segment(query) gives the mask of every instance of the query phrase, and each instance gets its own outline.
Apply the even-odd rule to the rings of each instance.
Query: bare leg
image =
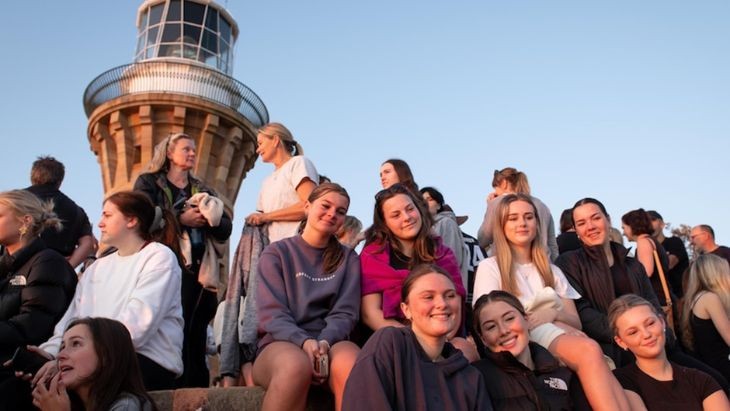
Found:
[[[313,367],[306,353],[299,347],[289,342],[279,341],[270,344],[263,350],[254,363],[252,375],[255,383],[265,388],[266,392],[264,396],[262,411],[292,411],[305,409],[307,396],[313,373]]]
[[[549,351],[563,362],[578,375],[587,398],[592,408],[597,411],[629,410],[630,406],[623,389],[613,375],[604,360],[602,351],[596,342],[589,338],[564,334],[555,339],[550,345]]]
[[[346,381],[353,367],[358,354],[360,350],[356,345],[348,341],[342,341],[337,343],[330,349],[329,354],[331,363],[328,384],[335,397],[335,407],[336,411],[341,411],[342,401]]]

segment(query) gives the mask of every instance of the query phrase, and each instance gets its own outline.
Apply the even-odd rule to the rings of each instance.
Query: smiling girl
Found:
[[[258,264],[257,311],[259,327],[258,354],[253,366],[253,379],[256,384],[266,388],[262,410],[303,410],[306,403],[307,393],[311,384],[324,384],[334,393],[337,411],[341,408],[342,391],[359,349],[347,339],[357,321],[360,305],[360,270],[358,256],[353,250],[339,243],[335,234],[343,224],[350,203],[349,194],[340,186],[333,183],[324,183],[313,190],[305,205],[307,219],[302,234],[270,244],[262,253]],[[315,366],[326,356],[329,361],[329,375]]]
[[[400,308],[408,323],[406,327],[385,327],[376,332],[364,346],[350,375],[345,391],[344,408],[348,410],[437,410],[441,411],[492,410],[482,377],[477,370],[469,366],[469,362],[462,353],[447,341],[448,336],[458,324],[462,301],[450,273],[433,264],[423,264],[414,268],[406,278],[401,289]]]
[[[603,358],[603,354],[598,344],[580,331],[581,323],[573,301],[581,296],[572,287],[558,267],[550,264],[545,247],[541,241],[539,216],[530,196],[523,194],[506,194],[497,206],[496,215],[498,223],[493,226],[495,256],[482,261],[477,269],[474,291],[474,296],[481,296],[495,290],[503,290],[517,296],[523,305],[527,307],[530,339],[548,350],[579,375],[581,381],[590,382],[600,381],[600,384],[584,384],[584,390],[593,408],[597,410],[610,410],[629,409],[626,399]]]
[[[642,402],[648,410],[676,411],[711,410],[730,410],[730,403],[725,393],[714,379],[701,371],[683,367],[668,361],[665,349],[665,332],[666,325],[663,317],[652,303],[636,295],[628,294],[618,298],[609,306],[609,322],[615,341],[622,349],[631,351],[636,358],[636,362],[614,372],[635,408],[640,409]]]
[[[441,243],[440,239],[431,236],[428,224],[423,223],[426,212],[423,208],[422,203],[408,188],[400,184],[396,184],[377,193],[372,227],[368,231],[368,237],[361,253],[362,283],[362,322],[374,331],[386,326],[403,327],[404,316],[399,307],[402,285],[410,270],[418,264],[429,263],[437,265],[451,275],[457,291],[463,302],[466,295],[457,263],[452,251]],[[474,361],[477,357],[475,349],[471,349],[463,338],[461,309],[457,315],[457,322],[451,334],[457,347],[465,350],[468,358]]]

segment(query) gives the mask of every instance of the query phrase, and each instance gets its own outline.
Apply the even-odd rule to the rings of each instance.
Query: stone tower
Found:
[[[268,122],[268,112],[260,98],[245,85],[231,77],[234,45],[238,35],[238,26],[226,9],[211,0],[145,0],[138,10],[137,17],[138,36],[134,62],[111,69],[101,74],[88,85],[84,93],[84,106],[88,119],[88,139],[101,167],[105,194],[131,188],[143,167],[151,160],[154,146],[171,133],[184,132],[196,140],[197,158],[193,174],[217,191],[231,216],[236,197],[247,171],[253,167],[256,157],[256,129]]]

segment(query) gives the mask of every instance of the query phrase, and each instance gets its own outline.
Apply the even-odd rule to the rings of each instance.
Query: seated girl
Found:
[[[583,387],[592,407],[597,410],[615,410],[628,408],[628,403],[619,385],[611,374],[599,345],[580,331],[581,325],[573,300],[581,296],[570,286],[560,269],[550,263],[546,250],[541,241],[539,216],[530,196],[523,194],[505,194],[497,206],[496,215],[497,219],[493,227],[495,255],[481,262],[478,268],[475,281],[474,294],[477,298],[494,290],[504,290],[518,297],[527,309],[531,340],[541,345],[571,368],[585,383]]]
[[[478,298],[474,307],[474,329],[489,350],[485,358],[473,364],[483,374],[493,406],[497,411],[542,410],[590,410],[579,381],[569,369],[560,365],[556,358],[540,345],[529,340],[529,327],[525,310],[518,299],[505,291],[496,290]]]
[[[730,403],[725,393],[713,378],[699,370],[683,367],[668,361],[665,349],[665,321],[654,305],[641,297],[628,293],[616,299],[609,307],[609,321],[616,342],[622,349],[632,351],[637,362],[613,371],[624,388],[634,409],[642,409],[641,405],[645,405],[648,410],[676,411],[709,410],[730,410]]]
[[[253,368],[253,379],[256,384],[264,387],[266,391],[262,410],[303,410],[306,404],[307,393],[311,384],[326,384],[334,394],[337,409],[341,409],[342,393],[359,348],[347,339],[357,321],[360,305],[360,269],[358,256],[353,250],[339,243],[334,235],[344,222],[350,201],[347,192],[337,184],[324,183],[313,190],[305,204],[306,221],[302,234],[274,242],[264,249],[258,263],[259,277],[257,287],[257,313],[259,325],[259,349]]]
[[[441,243],[440,238],[431,236],[429,224],[424,224],[425,211],[422,204],[408,188],[398,183],[379,192],[376,196],[373,224],[368,231],[365,245],[360,255],[362,272],[362,322],[374,331],[386,326],[403,327],[404,317],[399,305],[403,281],[407,276],[410,269],[419,264],[426,263],[436,264],[450,274],[458,292],[463,302],[466,296],[459,269],[452,251]],[[463,330],[462,310],[458,310],[456,325],[449,336],[455,346],[464,351],[466,356],[472,361],[478,358],[475,348],[463,338],[465,334]]]
[[[704,254],[697,257],[690,267],[688,273],[688,285],[680,325],[685,346],[694,351],[701,360],[723,374],[726,379],[730,379],[730,321],[727,316],[730,311],[730,266],[724,258],[711,254]]]
[[[49,384],[38,384],[33,391],[33,404],[43,411],[50,411],[74,409],[85,410],[109,410],[150,411],[157,409],[145,390],[139,366],[130,334],[125,325],[115,320],[104,318],[92,318],[88,317],[70,322],[64,334],[58,357],[59,372],[50,380]]]
[[[146,390],[172,389],[175,385],[175,378],[182,373],[183,365],[182,361],[183,323],[180,290],[181,284],[181,270],[179,260],[171,249],[158,241],[163,239],[175,248],[178,239],[175,219],[169,212],[154,206],[146,195],[140,192],[124,191],[110,195],[105,201],[99,226],[101,233],[101,241],[104,245],[116,248],[116,252],[99,259],[88,268],[78,283],[74,297],[65,314],[56,325],[53,337],[39,347],[49,358],[58,354],[64,333],[72,319],[87,317],[103,317],[117,320],[124,324],[129,331],[140,365]],[[34,385],[49,379],[57,372],[56,361],[49,361],[33,378]]]
[[[462,301],[451,274],[436,265],[424,264],[413,268],[401,287],[400,308],[409,325],[396,327],[384,327],[375,332],[360,352],[345,389],[343,408],[351,411],[390,410],[444,410],[448,411],[492,410],[482,376],[472,367],[462,353],[446,340],[458,324]]]

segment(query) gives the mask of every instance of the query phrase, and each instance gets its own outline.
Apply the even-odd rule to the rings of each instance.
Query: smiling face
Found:
[[[167,156],[170,162],[170,164],[178,167],[183,170],[191,170],[195,165],[196,153],[195,144],[192,139],[186,138],[178,138],[168,149]]]
[[[515,307],[503,301],[494,301],[484,306],[479,313],[479,322],[481,339],[487,347],[493,352],[509,351],[515,357],[519,357],[528,346],[529,340],[528,331],[529,327],[525,318]]]
[[[422,220],[419,210],[408,195],[404,194],[398,194],[383,202],[382,209],[384,220],[387,227],[392,233],[397,238],[401,241],[411,241],[416,238],[421,228]]]
[[[334,235],[343,225],[349,205],[349,200],[344,196],[336,192],[331,191],[318,198],[311,203],[307,202],[305,205],[305,211],[307,215],[307,220],[306,227],[316,230],[325,235]]]
[[[58,356],[58,368],[61,374],[59,379],[70,389],[75,390],[84,385],[90,385],[90,378],[97,369],[99,361],[94,345],[94,341],[92,335],[88,326],[84,324],[79,324],[72,327],[64,333],[63,340]]]
[[[398,175],[394,167],[391,163],[386,162],[382,164],[379,175],[380,175],[381,184],[383,189],[386,189],[395,184],[400,182]]]
[[[420,277],[413,282],[405,302],[401,303],[401,309],[406,319],[410,320],[413,332],[418,336],[432,338],[443,338],[457,326],[456,320],[461,304],[461,300],[452,281],[444,275],[439,273],[429,273]]]
[[[641,305],[629,309],[618,317],[615,322],[617,333],[615,340],[618,345],[624,349],[628,349],[638,358],[652,359],[658,357],[663,352],[665,343],[664,323],[648,305]]]
[[[23,225],[23,220],[17,216],[13,209],[3,204],[0,204],[0,245],[7,246],[17,244],[20,240],[20,230]]]
[[[582,242],[589,246],[594,246],[601,245],[608,241],[608,229],[610,225],[607,218],[596,204],[588,203],[576,207],[573,211],[573,216],[576,232]]]
[[[127,236],[132,232],[137,224],[137,219],[126,217],[112,201],[106,201],[104,204],[100,221],[98,225],[101,232],[101,236],[100,241],[107,245],[118,247]]]
[[[529,247],[536,236],[537,232],[537,220],[535,215],[535,211],[532,205],[525,201],[519,200],[510,202],[507,216],[503,228],[506,238],[511,245],[519,247]]]

